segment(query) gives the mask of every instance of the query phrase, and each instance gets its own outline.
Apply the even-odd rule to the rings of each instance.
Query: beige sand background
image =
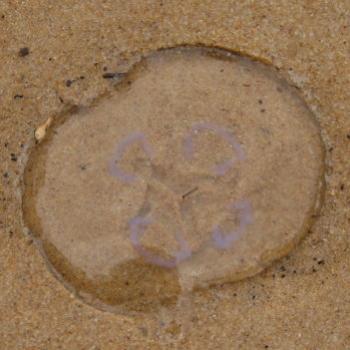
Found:
[[[350,4],[347,0],[323,1],[248,0],[234,1],[198,1],[40,0],[3,0],[0,4],[0,176],[0,349],[206,349],[350,349],[350,268],[349,247],[350,209]],[[249,54],[274,65],[293,84],[297,86],[319,120],[327,147],[327,187],[324,207],[309,235],[291,254],[258,276],[238,283],[223,285],[197,294],[190,327],[184,339],[164,345],[156,334],[160,321],[149,317],[129,318],[101,312],[74,298],[47,269],[38,251],[21,229],[21,203],[18,194],[18,187],[26,145],[33,137],[34,129],[50,116],[60,115],[75,105],[89,105],[94,98],[114,89],[115,80],[102,77],[106,73],[123,71],[127,59],[135,54],[182,44],[200,44],[220,47]]]

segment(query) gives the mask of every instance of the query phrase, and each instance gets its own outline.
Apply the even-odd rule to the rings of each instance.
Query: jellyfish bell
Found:
[[[62,283],[79,298],[99,309],[126,314],[157,312],[161,309],[174,307],[185,290],[239,280],[258,273],[275,260],[291,251],[306,233],[322,204],[324,168],[324,150],[317,121],[295,89],[289,86],[273,68],[223,50],[207,48],[180,47],[155,52],[144,58],[124,76],[115,92],[98,100],[89,108],[77,109],[62,122],[54,121],[45,132],[45,137],[31,149],[23,178],[23,218],[49,268]]]

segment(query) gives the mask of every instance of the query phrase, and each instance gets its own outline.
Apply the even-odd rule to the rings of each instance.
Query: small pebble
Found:
[[[29,55],[29,48],[27,47],[22,47],[19,51],[18,55],[20,56],[18,57],[24,57],[28,55]]]

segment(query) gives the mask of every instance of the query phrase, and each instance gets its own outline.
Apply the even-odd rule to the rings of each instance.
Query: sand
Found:
[[[349,91],[350,55],[348,18],[350,6],[346,1],[335,1],[331,4],[318,1],[287,2],[233,1],[145,1],[141,3],[116,1],[63,1],[59,3],[33,0],[26,2],[2,2],[0,6],[0,38],[3,49],[0,53],[0,122],[1,143],[0,270],[0,349],[312,349],[346,349],[350,347],[349,267],[350,183],[349,179],[350,119]],[[87,107],[100,96],[113,92],[118,82],[115,72],[125,73],[130,58],[159,49],[184,44],[220,47],[252,56],[279,69],[279,74],[296,87],[319,122],[326,147],[326,187],[324,204],[309,233],[289,255],[254,277],[233,283],[219,285],[196,293],[186,334],[180,338],[181,312],[172,327],[161,325],[158,318],[147,314],[131,317],[99,311],[75,297],[50,272],[31,238],[22,231],[20,183],[28,145],[33,142],[34,130],[51,116],[55,118],[71,110],[74,106]]]

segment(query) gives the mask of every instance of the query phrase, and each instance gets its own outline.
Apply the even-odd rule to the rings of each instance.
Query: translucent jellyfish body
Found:
[[[274,69],[222,50],[198,48],[177,48],[156,52],[146,57],[133,67],[112,95],[100,99],[90,108],[79,109],[67,117],[56,120],[45,139],[31,150],[24,176],[23,212],[25,222],[52,271],[77,296],[98,308],[115,312],[147,312],[174,305],[183,291],[237,280],[256,274],[276,259],[288,253],[306,232],[321,204],[324,166],[323,148],[318,125],[313,116],[295,90],[279,77]]]

